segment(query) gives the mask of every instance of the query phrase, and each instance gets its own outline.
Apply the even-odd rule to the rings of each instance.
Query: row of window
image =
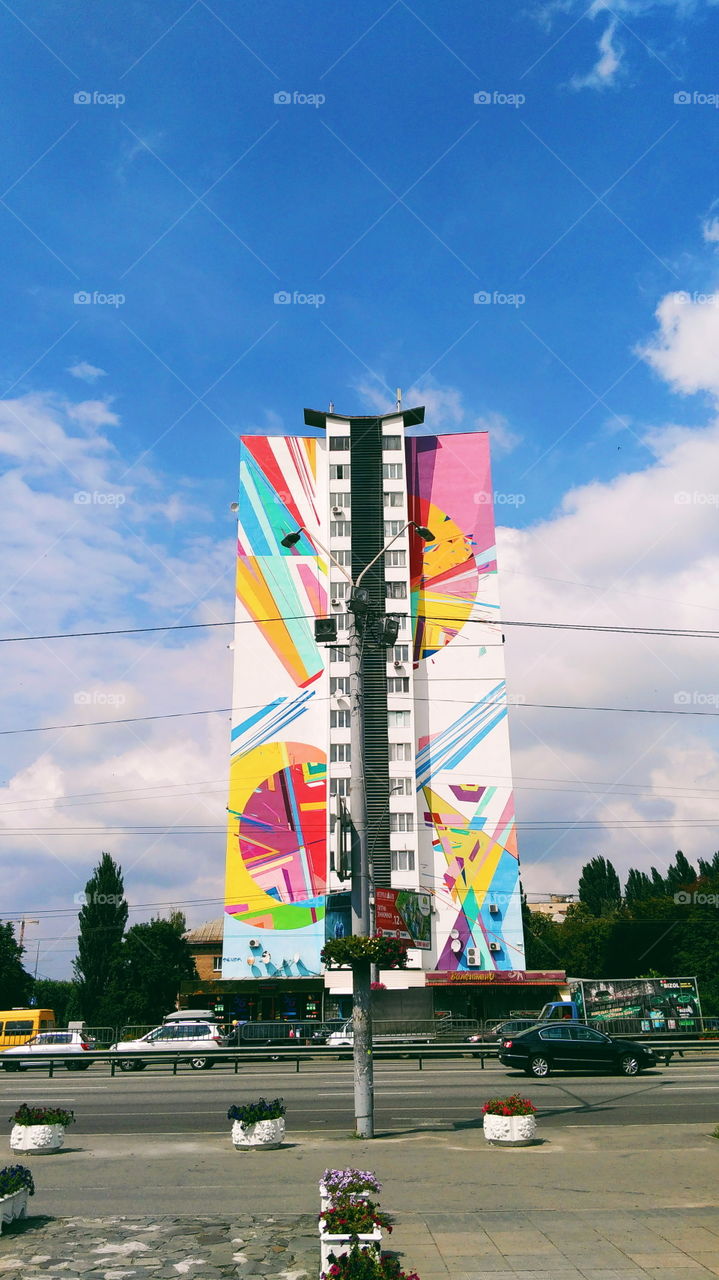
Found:
[[[333,614],[339,632],[348,630],[349,626],[349,615],[344,612],[339,614]],[[408,630],[410,620],[407,615],[397,614],[398,624],[398,628],[399,632],[404,632]],[[396,658],[395,661],[409,661],[408,657],[403,658]]]
[[[391,871],[415,871],[415,852],[412,850],[390,850],[391,866]]]
[[[350,436],[330,436],[329,443],[330,452],[349,452],[350,448]],[[399,435],[384,435],[382,441],[382,446],[383,452],[390,451],[396,451],[402,449],[402,437]]]
[[[351,521],[342,519],[335,519],[330,521],[330,538],[351,537]],[[384,521],[384,537],[393,537],[398,535],[402,532],[405,522],[394,520]],[[385,495],[385,506],[403,506],[403,495],[398,493]],[[336,503],[336,507],[347,507],[350,503]],[[337,560],[337,555],[333,550],[333,554]],[[398,562],[396,564],[404,564],[404,561]],[[388,565],[393,561],[387,560]]]
[[[408,777],[394,778],[390,778],[391,786],[391,793],[395,795],[413,795],[415,790],[412,779]],[[329,791],[331,797],[339,796],[348,797],[350,788],[350,777],[332,777],[330,781]]]
[[[350,465],[346,463],[340,464],[330,464],[329,475],[330,480],[350,480]],[[385,463],[382,467],[383,479],[403,479],[403,463]]]

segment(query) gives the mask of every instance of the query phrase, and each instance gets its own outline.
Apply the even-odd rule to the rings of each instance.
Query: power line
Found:
[[[600,633],[719,639],[719,631],[713,630],[648,627],[631,627],[590,624],[512,620],[496,618],[468,618],[460,621],[456,615],[445,617],[433,615],[433,621],[454,623],[463,626],[471,623],[505,627],[520,627]],[[261,618],[237,619],[213,622],[169,624],[144,627],[116,628],[112,629],[0,637],[0,644],[30,641],[43,641],[76,638],[89,638],[206,629],[291,621],[314,620],[317,614],[295,615],[278,615]]]

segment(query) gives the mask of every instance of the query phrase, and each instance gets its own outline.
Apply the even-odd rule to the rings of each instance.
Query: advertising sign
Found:
[[[466,971],[436,971],[426,973],[426,986],[460,983],[480,983],[498,985],[557,985],[565,981],[565,971],[521,971],[470,970]]]
[[[375,930],[377,934],[406,941],[410,946],[429,951],[431,945],[431,918],[430,895],[410,890],[382,888],[378,886],[375,890]]]

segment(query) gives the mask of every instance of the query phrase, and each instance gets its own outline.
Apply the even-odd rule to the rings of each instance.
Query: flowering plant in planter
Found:
[[[379,935],[368,936],[352,935],[326,941],[320,957],[327,968],[351,966],[355,961],[367,960],[376,965],[381,969],[400,968],[404,969],[407,964],[407,946],[403,941]]]
[[[75,1118],[73,1111],[60,1108],[38,1106],[33,1108],[24,1102],[10,1119],[10,1124],[23,1126],[48,1125],[58,1125],[67,1126],[74,1122]]]
[[[373,1251],[363,1249],[355,1244],[347,1254],[338,1256],[333,1253],[329,1254],[329,1266],[322,1272],[321,1280],[420,1280],[415,1272],[404,1273],[397,1258],[383,1253],[378,1259]]]
[[[31,1172],[26,1166],[17,1165],[0,1168],[0,1198],[10,1195],[20,1190],[27,1190],[31,1197],[35,1192],[34,1182]]]
[[[492,1115],[512,1117],[534,1115],[537,1109],[531,1100],[522,1098],[518,1093],[504,1098],[493,1098],[484,1103],[482,1110],[484,1115]]]
[[[333,1206],[320,1214],[321,1229],[324,1235],[348,1236],[370,1235],[378,1228],[386,1229],[389,1234],[392,1230],[392,1219],[388,1214],[378,1209],[374,1202],[367,1200],[357,1200],[345,1198],[335,1201]]]
[[[335,1200],[369,1191],[379,1193],[381,1189],[381,1184],[373,1172],[360,1170],[349,1167],[344,1169],[326,1169],[322,1175],[321,1182],[326,1192]]]
[[[231,1106],[227,1113],[227,1119],[236,1121],[246,1126],[263,1121],[278,1119],[285,1116],[286,1110],[282,1097],[269,1101],[262,1097],[256,1101],[245,1104]]]

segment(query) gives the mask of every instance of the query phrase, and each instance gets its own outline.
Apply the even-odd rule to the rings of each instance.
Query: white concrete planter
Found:
[[[485,1114],[483,1121],[484,1135],[487,1141],[494,1144],[514,1147],[528,1145],[534,1141],[536,1133],[536,1119],[534,1115],[516,1116],[506,1116]]]
[[[237,1150],[258,1149],[275,1149],[283,1144],[285,1133],[285,1117],[279,1117],[275,1119],[259,1121],[253,1124],[246,1125],[239,1121],[233,1122],[231,1134],[233,1144]]]
[[[320,1198],[321,1202],[319,1211],[323,1213],[334,1206],[334,1197],[327,1189],[324,1183],[320,1180],[319,1185]],[[370,1191],[361,1191],[363,1192],[351,1193],[346,1197],[350,1201],[368,1200],[370,1197]]]
[[[346,1235],[335,1235],[325,1234],[323,1230],[324,1222],[320,1221],[320,1237],[321,1259],[320,1274],[326,1272],[330,1267],[329,1255],[334,1254],[337,1258],[349,1253],[353,1244],[357,1242],[360,1248],[371,1251],[379,1261],[381,1252],[382,1232],[380,1228],[376,1228],[371,1234],[360,1234],[356,1236]]]
[[[11,1130],[10,1145],[12,1150],[28,1154],[51,1154],[61,1149],[64,1142],[65,1128],[62,1124],[34,1125],[23,1125],[15,1124]]]
[[[0,1198],[0,1235],[4,1223],[10,1222],[17,1218],[25,1218],[27,1213],[27,1205],[29,1194],[28,1188],[22,1188],[17,1191]]]

